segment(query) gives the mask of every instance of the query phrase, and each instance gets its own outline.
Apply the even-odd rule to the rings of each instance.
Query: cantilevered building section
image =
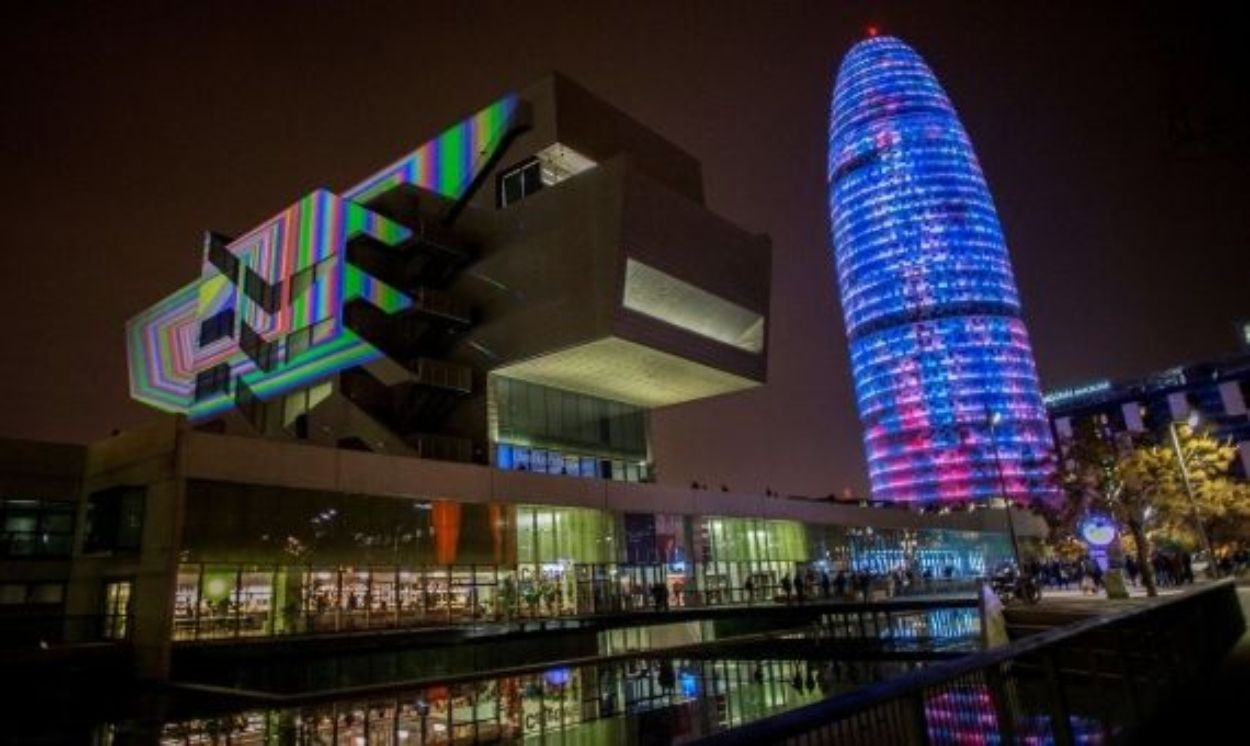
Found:
[[[556,75],[492,102],[341,193],[318,188],[239,236],[205,235],[200,275],[128,322],[131,396],[157,408],[185,415],[198,428],[394,454],[493,464],[500,468],[643,482],[652,470],[647,418],[649,409],[758,386],[764,380],[770,263],[769,239],[745,232],[705,209],[698,161],[565,78]]]
[[[960,501],[1005,496],[1015,502],[1053,495],[1053,446],[1028,338],[999,220],[973,149],[948,97],[920,56],[897,38],[879,37],[862,40],[846,55],[838,74],[832,104],[828,165],[832,240],[873,494],[876,499],[907,502]]]

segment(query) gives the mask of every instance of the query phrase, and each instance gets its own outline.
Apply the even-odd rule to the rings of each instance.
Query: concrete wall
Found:
[[[77,554],[67,597],[67,615],[89,615],[102,613],[104,605],[103,589],[106,582],[131,579],[134,618],[130,631],[136,671],[141,677],[164,678],[168,673],[174,590],[185,498],[179,441],[186,434],[180,418],[164,417],[147,426],[100,441],[87,447],[83,488],[84,497],[75,547],[82,548],[87,498],[96,491],[119,486],[146,486],[141,550],[133,553]]]
[[[443,498],[469,502],[532,503],[596,508],[618,512],[649,512],[679,514],[764,517],[816,523],[883,528],[938,528],[956,530],[1006,532],[1005,511],[993,510],[924,515],[903,509],[869,508],[813,501],[767,497],[755,494],[681,488],[499,470],[484,466],[399,457],[253,439],[189,432],[184,439],[186,478],[421,499]],[[1045,536],[1045,522],[1024,511],[1015,511],[1016,530],[1023,536]]]

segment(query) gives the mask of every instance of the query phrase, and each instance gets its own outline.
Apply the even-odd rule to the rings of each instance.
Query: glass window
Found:
[[[27,599],[27,589],[25,584],[17,583],[9,583],[7,584],[0,584],[0,605],[18,605],[25,604]]]
[[[65,587],[63,583],[36,583],[31,586],[29,596],[29,603],[34,604],[59,604],[63,602]]]
[[[513,459],[513,447],[508,444],[498,444],[496,451],[496,465],[499,469],[506,470],[510,470],[514,468]]]
[[[105,639],[124,639],[128,636],[129,628],[129,616],[131,612],[131,580],[106,582],[104,590],[104,616],[102,632]]]
[[[312,327],[308,326],[293,332],[287,336],[286,349],[286,359],[288,363],[294,360],[309,349],[312,339]]]
[[[199,346],[205,347],[220,339],[233,336],[235,312],[233,308],[226,308],[201,322],[199,334]]]
[[[263,278],[249,267],[244,267],[244,275],[243,290],[246,295],[266,312],[271,314],[277,311],[281,304],[280,282],[270,284]]]
[[[316,267],[312,266],[304,269],[292,276],[289,285],[288,303],[293,303],[309,290],[312,284],[316,271]]]
[[[513,204],[539,191],[543,186],[541,165],[537,158],[531,158],[503,173],[500,178],[499,193],[499,203],[502,208]]]
[[[515,459],[516,469],[520,471],[526,471],[533,470],[532,459],[532,453],[531,449],[522,447],[516,447],[514,454]]]
[[[231,368],[228,362],[224,362],[196,374],[194,397],[197,402],[218,394],[229,392],[231,376]]]
[[[315,345],[325,341],[331,338],[335,332],[337,327],[337,320],[333,315],[313,325],[311,335],[311,344]]]
[[[255,569],[241,573],[238,598],[239,610],[239,631],[241,635],[264,635],[270,633],[273,608],[273,571],[268,569]]]
[[[84,552],[134,551],[140,548],[143,521],[145,488],[137,486],[121,486],[94,493],[88,498]]]

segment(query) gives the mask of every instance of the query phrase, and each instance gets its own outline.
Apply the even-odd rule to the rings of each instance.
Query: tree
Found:
[[[1063,478],[1070,505],[1106,510],[1132,536],[1135,554],[1148,595],[1157,596],[1153,567],[1150,561],[1152,526],[1168,534],[1188,525],[1193,531],[1192,512],[1184,487],[1180,465],[1170,440],[1159,441],[1147,434],[1122,433],[1113,438],[1102,433],[1090,422],[1078,429],[1067,446],[1067,467]],[[1209,504],[1209,513],[1203,510],[1204,522],[1250,520],[1250,508],[1245,485],[1228,480],[1228,472],[1235,450],[1201,431],[1183,425],[1177,427],[1177,437],[1201,512],[1204,501]]]
[[[1108,438],[1091,423],[1081,426],[1067,445],[1067,464],[1062,479],[1069,506],[1077,506],[1079,514],[1091,509],[1100,509],[1111,515],[1120,526],[1128,529],[1134,540],[1136,557],[1148,595],[1158,595],[1150,557],[1150,547],[1146,531],[1152,492],[1150,463],[1134,458],[1138,450],[1132,436],[1126,435],[1118,439]]]
[[[1195,503],[1204,528],[1213,547],[1250,536],[1250,484],[1225,477],[1202,480],[1194,485]],[[1167,495],[1160,505],[1162,515],[1160,533],[1181,544],[1196,546],[1200,544],[1194,521],[1193,509],[1183,492]]]
[[[1174,481],[1169,490],[1161,494],[1157,505],[1159,532],[1190,546],[1201,545],[1194,511],[1195,505],[1202,522],[1202,526],[1214,547],[1220,537],[1233,531],[1250,516],[1250,496],[1246,483],[1229,479],[1229,470],[1237,451],[1230,443],[1222,443],[1208,433],[1181,424],[1176,431],[1176,442],[1182,454],[1193,492],[1192,504],[1186,491],[1175,447],[1166,447],[1160,457],[1173,469]]]

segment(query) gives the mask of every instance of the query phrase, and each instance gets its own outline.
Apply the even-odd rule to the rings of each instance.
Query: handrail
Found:
[[[1187,591],[1171,598],[1160,599],[1149,605],[1109,615],[1095,617],[1009,643],[1003,647],[933,665],[903,677],[881,682],[856,691],[784,712],[706,737],[696,743],[715,744],[745,744],[772,743],[890,702],[922,695],[926,689],[948,683],[960,677],[995,666],[1122,623],[1127,620],[1160,613],[1168,609],[1193,602],[1196,598],[1232,590],[1235,594],[1235,582],[1224,579],[1208,586]]]

